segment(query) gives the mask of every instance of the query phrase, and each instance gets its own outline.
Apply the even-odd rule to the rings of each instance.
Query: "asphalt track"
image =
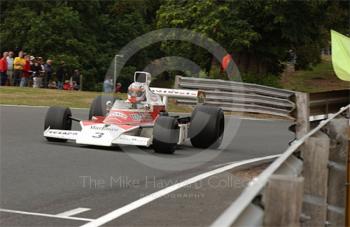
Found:
[[[293,136],[287,129],[290,123],[286,121],[272,121],[241,119],[227,116],[226,122],[230,122],[230,126],[226,128],[223,149],[206,151],[217,154],[208,160],[196,159],[204,152],[187,145],[180,147],[174,155],[156,155],[151,150],[128,146],[107,148],[77,145],[71,142],[65,143],[49,143],[42,137],[44,117],[47,108],[0,106],[1,139],[0,168],[1,172],[0,189],[0,226],[79,226],[87,223],[91,219],[96,219],[108,213],[133,202],[149,194],[171,185],[214,169],[227,163],[281,153],[286,147]],[[242,180],[232,172],[228,171],[208,181],[203,181],[195,187],[185,187],[134,210],[108,223],[111,226],[199,226],[208,225],[238,196],[243,186],[229,187],[221,181],[238,183]],[[89,111],[75,109],[72,114],[78,118],[86,119]],[[157,160],[166,160],[160,165]]]

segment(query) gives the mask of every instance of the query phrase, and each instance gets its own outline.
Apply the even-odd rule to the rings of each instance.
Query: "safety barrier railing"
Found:
[[[193,89],[205,91],[206,95],[205,103],[208,105],[220,106],[224,111],[240,112],[259,113],[285,117],[291,119],[296,119],[296,114],[299,103],[298,96],[305,95],[304,102],[308,105],[310,114],[314,119],[318,120],[327,118],[327,114],[333,113],[341,107],[349,104],[350,90],[348,89],[337,91],[313,93],[309,94],[303,93],[299,93],[292,91],[254,84],[232,81],[207,79],[190,77],[176,76],[174,87],[180,89]],[[192,105],[196,105],[196,99],[183,97],[176,99],[177,104]]]
[[[346,168],[349,157],[348,133],[350,105],[347,105],[334,114],[330,114],[327,119],[320,122],[318,126],[309,131],[308,113],[310,108],[300,108],[297,113],[300,125],[298,139],[293,142],[290,147],[258,176],[249,185],[241,194],[212,225],[220,227],[227,226],[321,226],[329,225],[334,226],[345,226],[345,216],[350,212],[349,205],[346,201],[346,194],[349,190],[349,183],[346,176],[347,172]],[[303,94],[296,97],[301,101],[308,101],[307,97]]]

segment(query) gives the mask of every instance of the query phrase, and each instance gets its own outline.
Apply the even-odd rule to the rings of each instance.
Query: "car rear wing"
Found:
[[[167,105],[168,97],[173,98],[190,98],[197,99],[197,102],[200,103],[204,103],[205,99],[205,92],[201,90],[178,89],[172,89],[162,88],[150,87],[150,90],[155,94],[162,96],[164,105]]]

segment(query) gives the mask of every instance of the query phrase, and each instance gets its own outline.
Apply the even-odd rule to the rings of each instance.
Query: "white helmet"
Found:
[[[130,85],[128,88],[128,101],[131,103],[137,103],[146,100],[145,89],[144,85],[141,83],[135,82],[131,84]]]

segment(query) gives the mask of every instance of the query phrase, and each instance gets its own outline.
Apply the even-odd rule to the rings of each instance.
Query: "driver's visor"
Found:
[[[131,88],[129,89],[128,90],[128,94],[129,96],[140,97],[143,95],[144,91],[143,89],[137,88]]]

